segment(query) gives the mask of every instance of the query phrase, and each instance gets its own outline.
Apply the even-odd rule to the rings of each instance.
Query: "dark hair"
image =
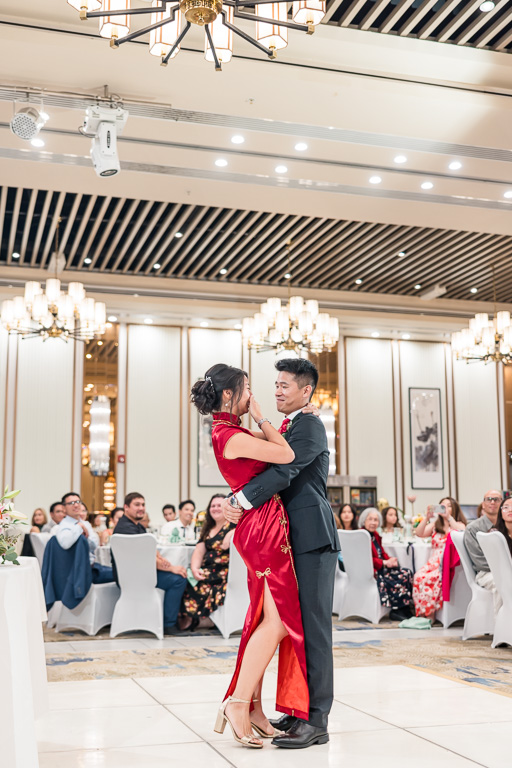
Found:
[[[502,514],[502,508],[505,502],[509,500],[509,498],[504,498],[501,503],[498,514],[496,525],[494,526],[496,530],[503,534],[506,540],[511,555],[512,557],[512,539],[504,521]]]
[[[50,507],[50,514],[53,514],[57,506],[60,506],[64,503],[61,501],[57,501],[53,503],[52,503]]]
[[[452,515],[455,521],[467,525],[467,520],[461,509],[459,504],[453,497],[444,496],[439,503],[441,504],[443,500],[447,499],[451,503],[452,511]],[[438,533],[445,534],[445,529],[444,525],[445,521],[441,516],[438,516],[435,522],[435,529]]]
[[[179,504],[179,510],[180,510],[187,504],[192,504],[194,507],[194,511],[196,506],[195,503],[190,499],[186,499],[188,500],[181,501]]]
[[[109,522],[110,524],[113,520],[116,514],[119,512],[121,513],[121,516],[124,515],[124,508],[122,507],[116,507],[110,511],[108,523]]]
[[[357,517],[357,512],[356,508],[352,505],[348,503],[343,503],[340,507],[339,517],[341,525],[341,530],[345,530],[343,522],[341,518],[341,513],[345,507],[349,507],[353,515],[353,517],[350,523],[350,530],[358,530]]]
[[[75,492],[69,492],[65,494],[64,494],[62,498],[60,503],[63,504],[67,503],[66,502],[66,499],[70,497],[71,496],[77,496],[79,500],[80,498],[80,494]]]
[[[144,496],[141,493],[137,492],[130,492],[125,496],[124,503],[125,506],[130,506],[131,503],[136,499],[140,498],[144,500]],[[123,511],[124,513],[124,508]]]
[[[204,379],[196,382],[191,389],[191,401],[202,415],[206,415],[222,409],[222,394],[224,390],[230,390],[234,393],[231,402],[231,408],[239,402],[243,394],[245,383],[243,378],[248,376],[244,370],[221,363],[210,367],[205,375]]]
[[[276,361],[275,367],[279,372],[284,371],[293,374],[299,388],[303,388],[309,385],[312,387],[311,397],[317,386],[319,377],[318,370],[312,362],[306,359],[301,359],[287,358]]]
[[[397,515],[397,521],[394,527],[403,528],[397,508],[392,506],[388,506],[383,508],[381,512],[382,518],[383,519],[382,528],[383,532],[386,527],[387,521],[387,515],[390,510],[394,510]]]
[[[105,516],[105,512],[103,511],[92,511],[94,512],[89,512],[87,517],[87,521],[93,526],[95,518],[98,516]]]
[[[201,530],[200,534],[199,541],[204,541],[208,536],[211,530],[215,527],[216,523],[211,514],[210,511],[213,500],[217,498],[227,498],[224,494],[217,493],[212,496],[208,504],[206,512],[205,517]]]
[[[175,514],[176,511],[175,506],[171,504],[165,504],[162,509],[162,513],[165,512],[166,509],[172,509]]]

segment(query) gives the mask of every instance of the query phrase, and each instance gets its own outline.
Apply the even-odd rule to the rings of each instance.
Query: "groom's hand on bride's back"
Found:
[[[239,510],[232,506],[229,501],[229,498],[227,498],[222,501],[222,509],[224,516],[228,522],[232,523],[237,524],[241,518],[244,510]]]

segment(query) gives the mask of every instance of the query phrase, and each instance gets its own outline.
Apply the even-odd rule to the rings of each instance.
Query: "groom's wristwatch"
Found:
[[[240,510],[244,509],[243,508],[239,502],[234,494],[229,497],[229,502],[231,506],[235,509]]]

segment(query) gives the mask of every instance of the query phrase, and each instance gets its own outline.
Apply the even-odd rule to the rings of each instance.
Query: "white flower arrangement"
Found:
[[[20,492],[19,490],[10,492],[7,485],[0,500],[0,557],[2,560],[2,564],[9,562],[15,565],[20,565],[15,548],[16,543],[19,538],[25,531],[27,524],[23,521],[28,518],[24,514],[17,512],[13,509],[13,500]]]

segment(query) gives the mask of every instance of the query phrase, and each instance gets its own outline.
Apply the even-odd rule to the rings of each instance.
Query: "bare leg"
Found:
[[[265,671],[279,643],[288,634],[281,620],[276,606],[268,585],[265,580],[262,620],[247,643],[237,683],[233,696],[250,702],[258,685],[260,685]],[[249,710],[251,704],[239,704],[229,703],[226,708],[226,712],[239,736],[251,734],[251,728]]]
[[[254,708],[250,714],[251,723],[254,723],[270,735],[275,734],[275,729],[270,724],[266,716],[263,711],[262,704],[262,694],[263,676],[256,686],[253,696],[253,702]]]

